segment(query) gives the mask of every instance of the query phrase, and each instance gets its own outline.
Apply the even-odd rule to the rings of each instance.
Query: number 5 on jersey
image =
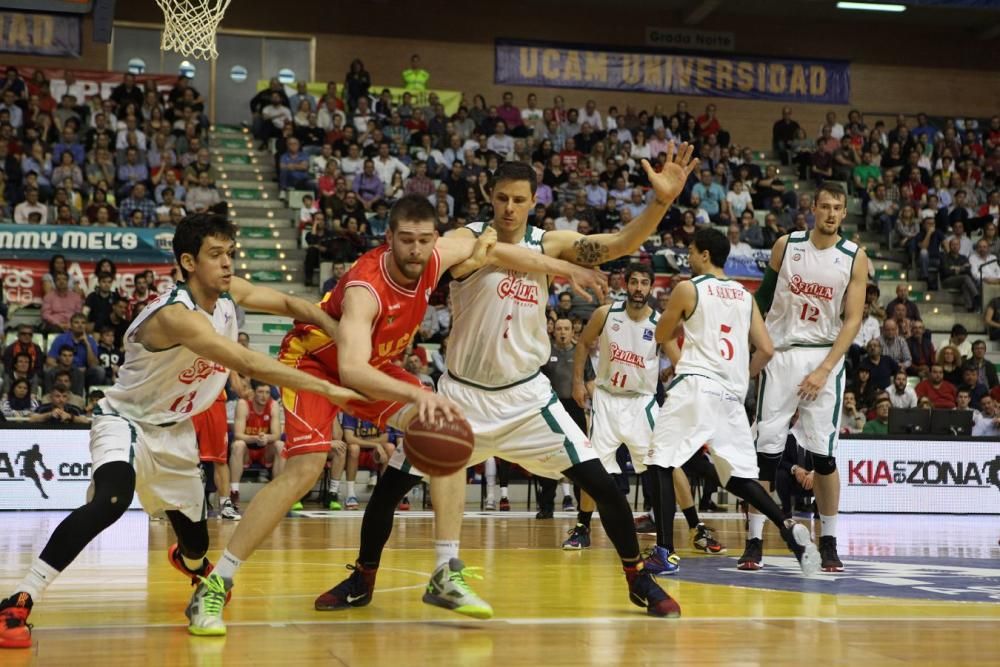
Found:
[[[723,359],[727,360],[732,360],[735,354],[735,349],[731,340],[725,336],[733,331],[730,325],[722,324],[720,326],[720,340],[721,344],[720,353]]]

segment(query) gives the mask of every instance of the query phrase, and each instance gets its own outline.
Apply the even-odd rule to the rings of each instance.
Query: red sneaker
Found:
[[[28,648],[32,646],[31,633],[31,625],[26,622],[33,604],[30,594],[23,592],[19,592],[0,602],[0,649],[7,648]]]
[[[509,499],[505,497],[501,497],[498,508],[500,512],[510,511],[511,507]]]

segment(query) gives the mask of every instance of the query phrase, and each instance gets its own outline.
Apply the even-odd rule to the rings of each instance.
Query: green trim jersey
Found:
[[[637,322],[628,316],[625,300],[611,304],[599,338],[599,358],[596,376],[597,386],[614,395],[655,395],[659,371],[659,356],[655,333],[659,315],[654,310],[649,317]]]
[[[101,406],[102,412],[120,415],[137,423],[162,426],[186,420],[208,408],[217,398],[224,388],[229,375],[229,370],[217,363],[200,356],[180,344],[161,350],[151,350],[135,339],[138,329],[154,314],[166,306],[180,304],[208,319],[217,333],[236,342],[238,331],[236,305],[228,293],[223,293],[218,299],[213,313],[208,313],[197,306],[184,283],[178,283],[171,292],[160,295],[146,306],[125,332],[125,364],[120,368],[117,382],[107,391]]]
[[[782,258],[772,305],[765,318],[765,323],[776,350],[807,346],[815,347],[832,345],[841,329],[844,302],[858,248],[854,242],[844,239],[824,250],[819,249],[810,241],[808,231],[797,231],[790,234]]]
[[[717,278],[706,274],[691,279],[696,291],[696,305],[684,323],[684,341],[681,358],[676,368],[676,376],[697,375],[713,379],[734,395],[744,399],[748,390],[749,378],[749,334],[752,321],[753,301],[751,293],[737,281]]]
[[[453,281],[450,286],[452,325],[448,348],[448,373],[456,380],[489,389],[501,388],[529,379],[549,360],[550,350],[545,311],[548,294],[548,276],[543,273],[524,273],[491,266],[484,266],[460,280]],[[541,253],[543,230],[529,225],[525,237],[517,245]],[[484,231],[488,223],[476,222],[465,226],[477,236]]]

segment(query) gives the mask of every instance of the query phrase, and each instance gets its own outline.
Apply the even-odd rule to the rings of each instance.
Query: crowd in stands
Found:
[[[98,95],[79,100],[72,89],[57,100],[50,94],[51,87],[40,68],[26,82],[14,67],[7,68],[0,90],[0,215],[19,224],[87,225],[145,227],[175,225],[187,212],[226,209],[215,185],[215,173],[206,147],[208,123],[204,111],[205,101],[182,75],[168,92],[159,92],[154,81],[140,87],[132,74],[125,74],[106,100]]]

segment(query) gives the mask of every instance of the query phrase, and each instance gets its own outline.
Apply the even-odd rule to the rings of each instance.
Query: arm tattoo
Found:
[[[598,265],[607,261],[609,253],[608,248],[599,242],[593,240],[583,236],[574,243],[574,247],[577,261],[584,265],[593,266]]]

